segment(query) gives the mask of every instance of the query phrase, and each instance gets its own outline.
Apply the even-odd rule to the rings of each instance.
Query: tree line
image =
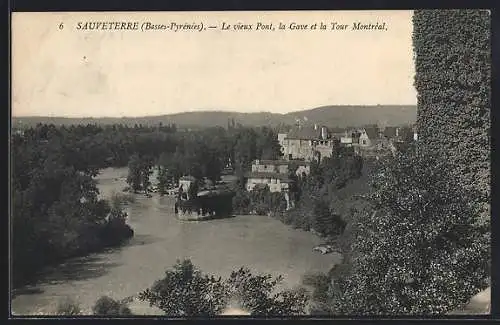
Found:
[[[71,147],[71,140],[66,141],[56,127],[40,126],[36,129],[27,130],[26,136],[14,135],[11,140],[11,201],[12,251],[13,282],[15,286],[21,285],[32,277],[43,266],[59,262],[66,258],[86,254],[111,245],[116,245],[133,235],[133,231],[126,223],[126,214],[122,211],[120,199],[116,198],[111,201],[100,199],[95,179],[98,171],[95,165],[82,162],[79,157],[84,157],[93,153],[81,152],[79,147]],[[77,142],[80,141],[74,133],[67,136]],[[90,161],[96,158],[88,157]]]
[[[11,136],[11,159],[12,227],[14,235],[12,245],[14,283],[21,284],[45,265],[58,262],[66,258],[83,254],[100,249],[106,245],[119,243],[131,235],[132,231],[125,221],[127,216],[120,210],[120,205],[99,198],[95,177],[101,168],[130,166],[133,171],[129,176],[134,191],[147,190],[151,184],[149,177],[153,166],[159,166],[162,184],[176,183],[182,175],[205,176],[215,181],[219,179],[224,168],[229,165],[241,175],[255,158],[273,159],[280,152],[274,131],[265,127],[254,129],[239,127],[227,130],[223,128],[212,128],[189,132],[178,132],[175,125],[150,127],[138,125],[131,127],[120,125],[83,125],[61,126],[39,124]]]

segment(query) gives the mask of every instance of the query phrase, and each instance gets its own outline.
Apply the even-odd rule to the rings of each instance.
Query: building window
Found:
[[[366,145],[366,140],[362,140],[362,144]]]

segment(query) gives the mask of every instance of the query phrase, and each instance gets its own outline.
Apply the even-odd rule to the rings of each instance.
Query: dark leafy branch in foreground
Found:
[[[307,296],[304,290],[286,290],[278,291],[277,286],[282,281],[281,277],[274,278],[270,275],[254,275],[246,268],[235,271],[226,279],[205,274],[198,270],[188,259],[176,264],[172,270],[166,270],[164,278],[155,282],[151,288],[144,291],[139,295],[139,299],[146,301],[164,311],[167,316],[213,316],[221,314],[228,306],[235,304],[252,315],[261,316],[282,316],[301,315],[306,313]]]

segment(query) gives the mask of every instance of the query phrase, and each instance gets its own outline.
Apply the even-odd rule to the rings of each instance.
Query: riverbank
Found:
[[[303,274],[314,272],[327,272],[340,261],[340,257],[334,254],[323,255],[312,251],[313,247],[322,243],[320,238],[308,232],[292,228],[273,218],[266,216],[246,215],[203,222],[183,222],[178,220],[174,213],[174,198],[155,194],[150,199],[138,193],[135,202],[128,204],[125,210],[128,215],[127,223],[134,229],[135,234],[125,245],[84,257],[72,259],[58,266],[43,270],[35,285],[28,287],[12,300],[12,311],[17,315],[32,315],[38,313],[51,314],[58,302],[69,297],[81,304],[83,310],[88,311],[100,296],[106,295],[119,300],[136,294],[151,286],[157,280],[163,277],[165,270],[172,267],[178,259],[188,258],[205,273],[226,277],[233,271],[247,265],[254,273],[268,273],[274,275],[283,275],[283,286],[291,288],[300,286]],[[104,169],[98,177],[98,186],[102,197],[109,197],[116,192],[121,192],[126,185],[127,169]]]

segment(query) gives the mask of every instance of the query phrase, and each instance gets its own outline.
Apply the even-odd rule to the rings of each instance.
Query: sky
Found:
[[[414,67],[411,37],[412,32],[411,11],[302,11],[298,12],[165,12],[105,13],[12,13],[12,116],[114,117],[158,115],[189,111],[211,110],[284,113],[309,109],[326,105],[416,105],[416,93],[413,85]],[[218,29],[202,31],[85,31],[76,29],[77,23],[94,22],[98,21],[149,22],[153,24],[193,23],[218,26]],[[272,23],[276,31],[253,31],[219,30],[222,22],[232,25],[239,24]],[[387,30],[377,31],[355,31],[350,29],[355,22],[386,24]],[[328,30],[290,30],[290,23],[310,25],[321,21],[328,25]],[[348,25],[346,30],[330,30],[332,22]],[[280,22],[287,26],[286,31],[277,28]]]

